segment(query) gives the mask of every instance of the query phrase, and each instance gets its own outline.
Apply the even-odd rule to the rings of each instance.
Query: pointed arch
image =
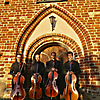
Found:
[[[37,50],[39,54],[42,50],[43,52],[43,48],[44,49],[47,47],[53,45],[51,44],[56,45],[57,42],[57,45],[62,45],[65,49],[68,48],[70,49],[68,50],[75,52],[73,53],[77,52],[81,58],[82,54],[82,52],[80,47],[79,46],[74,40],[67,36],[66,35],[58,34],[55,33],[55,34],[42,35],[41,37],[38,37],[38,39],[34,40],[30,45],[27,50],[26,55],[26,57],[32,59],[30,58],[34,58],[31,56],[36,54],[34,53],[37,53]]]
[[[19,52],[23,54],[23,53],[25,46],[25,45],[32,33],[35,29],[37,26],[41,21],[42,20],[50,14],[53,13],[57,14],[59,16],[67,22],[65,23],[68,23],[76,33],[78,36],[82,44],[84,52],[88,52],[86,51],[88,48],[90,44],[91,46],[91,41],[90,36],[85,26],[73,15],[69,12],[63,8],[59,6],[54,4],[50,4],[47,8],[47,6],[44,7],[40,10],[39,10],[35,16],[31,18],[31,19],[23,28],[18,37],[16,43],[16,47],[15,45],[16,49],[16,53]]]

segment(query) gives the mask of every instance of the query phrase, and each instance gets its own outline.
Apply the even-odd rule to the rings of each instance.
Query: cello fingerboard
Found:
[[[70,74],[69,84],[71,84],[72,80],[72,74]]]

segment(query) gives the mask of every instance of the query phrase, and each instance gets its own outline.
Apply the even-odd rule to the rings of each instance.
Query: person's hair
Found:
[[[56,57],[56,53],[54,52],[52,52],[51,55],[54,53]]]
[[[72,54],[73,57],[73,53],[70,51],[68,52],[67,53],[67,57],[68,55],[68,54]]]
[[[21,53],[17,53],[16,60],[17,62],[17,56],[20,55],[22,57],[22,55]],[[21,61],[22,59],[21,57]]]

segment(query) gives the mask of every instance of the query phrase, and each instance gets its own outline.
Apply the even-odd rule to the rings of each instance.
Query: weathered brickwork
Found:
[[[4,92],[3,98],[8,98],[10,97],[11,87],[11,81],[12,77],[9,73],[11,65],[15,60],[16,54],[17,53],[19,52],[23,54],[23,62],[24,60],[25,62],[26,58],[31,59],[32,56],[36,51],[39,46],[42,47],[44,43],[53,42],[61,43],[67,46],[72,49],[75,54],[76,51],[79,55],[80,66],[82,71],[80,79],[80,86],[83,87],[88,88],[85,90],[91,93],[95,93],[100,94],[100,42],[100,0],[70,0],[63,2],[48,3],[44,3],[36,4],[36,0],[0,0],[0,81],[3,85],[4,82],[5,88],[6,88]],[[27,42],[32,34],[36,28],[44,18],[46,18],[50,13],[54,13],[61,17],[75,32],[79,38],[83,47],[84,55],[82,53],[81,48],[77,43],[77,42],[66,35],[65,34],[57,33],[52,33],[48,35],[42,35],[34,40],[32,42],[28,48],[27,49],[25,55],[23,53]]]

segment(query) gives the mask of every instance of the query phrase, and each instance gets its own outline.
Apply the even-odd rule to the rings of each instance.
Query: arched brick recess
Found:
[[[56,34],[44,35],[40,37],[37,38],[39,39],[34,40],[30,45],[28,48],[26,53],[26,57],[31,58],[32,58],[33,52],[35,54],[39,49],[40,48],[42,47],[42,49],[45,44],[53,43],[51,42],[56,43],[57,43],[65,45],[70,48],[71,48],[74,53],[77,52],[81,58],[82,54],[82,53],[80,48],[78,44],[72,39],[67,36],[60,34],[58,34],[54,33]]]
[[[55,13],[56,14],[65,20],[73,29],[77,34],[80,39],[81,42],[84,50],[84,53],[88,51],[86,50],[91,48],[91,40],[86,28],[85,27],[80,21],[79,23],[79,19],[78,21],[74,16],[64,9],[56,5],[53,4],[48,7],[46,6],[39,11],[37,13],[30,21],[31,22],[27,23],[28,24],[24,27],[19,35],[19,36],[17,40],[16,46],[15,46],[17,50],[16,52],[20,52],[23,53],[25,45],[25,44],[31,35],[33,31],[34,31],[36,27],[40,22],[42,20],[47,16],[52,13]]]

